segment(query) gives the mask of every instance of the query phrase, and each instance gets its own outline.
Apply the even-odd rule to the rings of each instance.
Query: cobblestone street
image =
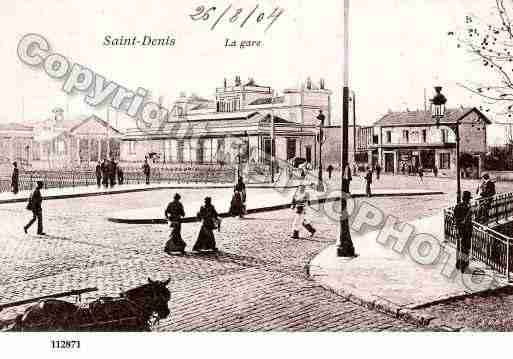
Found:
[[[128,208],[162,203],[162,198],[170,197],[171,192],[155,191],[154,192],[49,201],[45,202],[45,230],[49,236],[24,235],[21,228],[29,216],[23,204],[3,205],[0,209],[4,225],[4,231],[0,245],[0,299],[2,303],[88,287],[98,287],[99,291],[90,294],[88,299],[103,295],[113,295],[142,283],[149,277],[161,279],[171,277],[171,316],[160,323],[159,330],[172,331],[209,330],[414,330],[415,326],[353,304],[308,280],[305,266],[314,255],[337,238],[337,227],[321,216],[314,219],[319,232],[314,238],[290,239],[291,210],[284,210],[253,215],[244,220],[230,219],[223,221],[221,232],[216,233],[220,253],[216,255],[202,255],[168,256],[162,251],[169,231],[165,225],[126,225],[107,222],[104,218],[105,213],[113,210],[121,203]],[[196,238],[199,223],[183,225],[183,235],[190,249]]]
[[[171,315],[156,328],[162,331],[191,331],[320,330],[418,330],[415,326],[382,313],[359,306],[321,287],[309,279],[305,267],[317,253],[338,239],[338,224],[321,215],[314,215],[313,222],[318,231],[314,237],[294,240],[289,237],[292,213],[289,209],[250,215],[245,219],[225,219],[216,237],[220,253],[216,255],[187,254],[183,256],[169,256],[162,251],[168,235],[168,228],[164,225],[135,225],[119,224],[106,221],[105,216],[121,206],[126,209],[141,208],[164,205],[174,192],[169,190],[48,201],[44,202],[45,230],[48,236],[23,235],[22,226],[31,216],[23,203],[1,205],[0,210],[3,224],[0,245],[0,303],[4,303],[81,288],[98,287],[98,291],[83,297],[85,301],[103,295],[116,295],[120,292],[143,283],[149,278],[164,279],[171,277],[170,289],[173,297],[169,303]],[[416,197],[364,199],[374,205],[405,220],[414,219],[445,207],[452,195],[437,195],[423,198],[421,207]],[[198,223],[183,225],[182,233],[190,251],[200,227]],[[261,190],[250,189],[247,196],[258,196]],[[201,196],[205,195],[198,189],[187,196]],[[13,312],[5,309],[3,315]]]

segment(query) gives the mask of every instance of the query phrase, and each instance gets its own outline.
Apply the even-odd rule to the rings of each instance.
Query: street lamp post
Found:
[[[322,112],[322,110],[319,110],[319,116],[318,114],[317,118],[319,121],[319,159],[318,174],[318,178],[317,191],[324,192],[325,188],[324,187],[323,180],[322,175],[323,177],[322,160],[322,156],[323,134],[323,127],[325,119],[325,115]]]
[[[344,64],[343,111],[341,130],[342,134],[341,159],[341,211],[339,221],[340,229],[339,233],[340,241],[337,251],[337,257],[354,257],[356,254],[351,238],[347,208],[347,203],[346,198],[348,195],[349,190],[347,186],[348,181],[344,181],[344,174],[348,164],[348,146],[349,106],[349,0],[344,0]]]
[[[460,119],[458,118],[455,123],[447,123],[442,125],[449,127],[453,131],[455,135],[456,145],[456,157],[455,161],[456,163],[457,195],[457,203],[460,203],[461,199],[461,182],[460,159],[460,136],[459,131]],[[441,93],[442,87],[438,86],[434,88],[436,93],[431,102],[431,108],[432,116],[436,121],[437,128],[438,126],[439,128],[441,119],[445,116],[447,98]]]

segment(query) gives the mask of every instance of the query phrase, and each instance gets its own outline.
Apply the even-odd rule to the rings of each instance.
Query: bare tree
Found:
[[[512,21],[513,9],[513,0],[494,0],[495,4],[491,17],[484,22],[482,18],[472,15],[466,15],[464,29],[457,32],[450,31],[448,35],[455,36],[458,42],[457,46],[468,52],[473,60],[477,61],[492,75],[490,80],[483,83],[459,83],[462,87],[483,98],[483,106],[479,108],[485,112],[494,111],[498,116],[513,118],[513,25]],[[513,137],[509,139],[513,144]]]

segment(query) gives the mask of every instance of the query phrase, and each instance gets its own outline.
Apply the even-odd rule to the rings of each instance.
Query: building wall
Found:
[[[341,133],[341,128],[337,126],[338,127],[329,127],[324,129],[325,136],[326,140],[322,148],[322,152],[323,166],[325,167],[330,163],[338,166],[340,165],[341,157],[342,138]],[[349,163],[353,163],[354,161],[353,139],[354,127],[350,126],[348,129],[348,144],[349,152],[348,156],[349,160]]]

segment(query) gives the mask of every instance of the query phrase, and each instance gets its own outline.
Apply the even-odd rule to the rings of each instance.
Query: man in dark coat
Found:
[[[102,166],[100,161],[99,160],[96,166],[95,171],[95,172],[97,184],[98,187],[101,187],[102,173]]]
[[[124,180],[124,174],[122,169],[120,165],[118,163],[117,168],[117,174],[118,184],[121,185],[123,184]]]
[[[106,159],[103,159],[101,165],[102,183],[105,188],[108,188],[109,180],[109,167],[107,161],[106,163]]]
[[[376,179],[379,180],[381,171],[381,167],[379,163],[376,166]]]
[[[169,240],[166,244],[165,248],[165,252],[170,253],[179,252],[183,254],[185,250],[186,244],[183,240],[181,236],[181,223],[182,217],[185,217],[184,207],[180,201],[181,196],[177,193],[176,193],[173,201],[169,203],[165,211],[165,216],[169,223],[172,230],[170,236]]]
[[[46,235],[43,231],[42,207],[42,203],[43,199],[40,191],[43,187],[43,182],[38,180],[36,188],[29,197],[29,201],[27,205],[28,210],[32,211],[33,217],[23,228],[25,233],[26,233],[33,223],[37,220],[37,235]]]
[[[11,184],[12,190],[13,193],[16,194],[19,192],[19,170],[17,166],[17,161],[13,162],[12,182]]]
[[[495,188],[495,184],[491,181],[488,173],[484,173],[482,177],[482,182],[475,193],[480,194],[480,198],[479,202],[480,208],[479,220],[481,223],[485,223],[488,221],[489,215],[488,215],[491,204],[493,198],[496,193]]]
[[[366,184],[366,195],[369,197],[373,196],[372,195],[371,191],[372,177],[372,171],[370,167],[368,167],[367,170],[367,172],[365,176]]]
[[[472,215],[470,203],[471,195],[469,191],[464,191],[462,197],[462,202],[456,205],[454,211],[454,217],[459,237],[457,245],[457,255],[456,268],[460,270],[463,274],[469,265],[469,255],[471,246],[472,228],[473,230],[472,221]]]
[[[150,167],[146,158],[145,162],[142,167],[143,168],[143,172],[145,176],[147,186],[148,185],[150,184]]]
[[[109,165],[109,174],[110,186],[113,187],[115,186],[117,169],[117,165],[115,161],[112,159],[111,158]]]
[[[327,168],[328,176],[329,179],[331,179],[333,170],[334,169],[332,165],[330,163]]]

